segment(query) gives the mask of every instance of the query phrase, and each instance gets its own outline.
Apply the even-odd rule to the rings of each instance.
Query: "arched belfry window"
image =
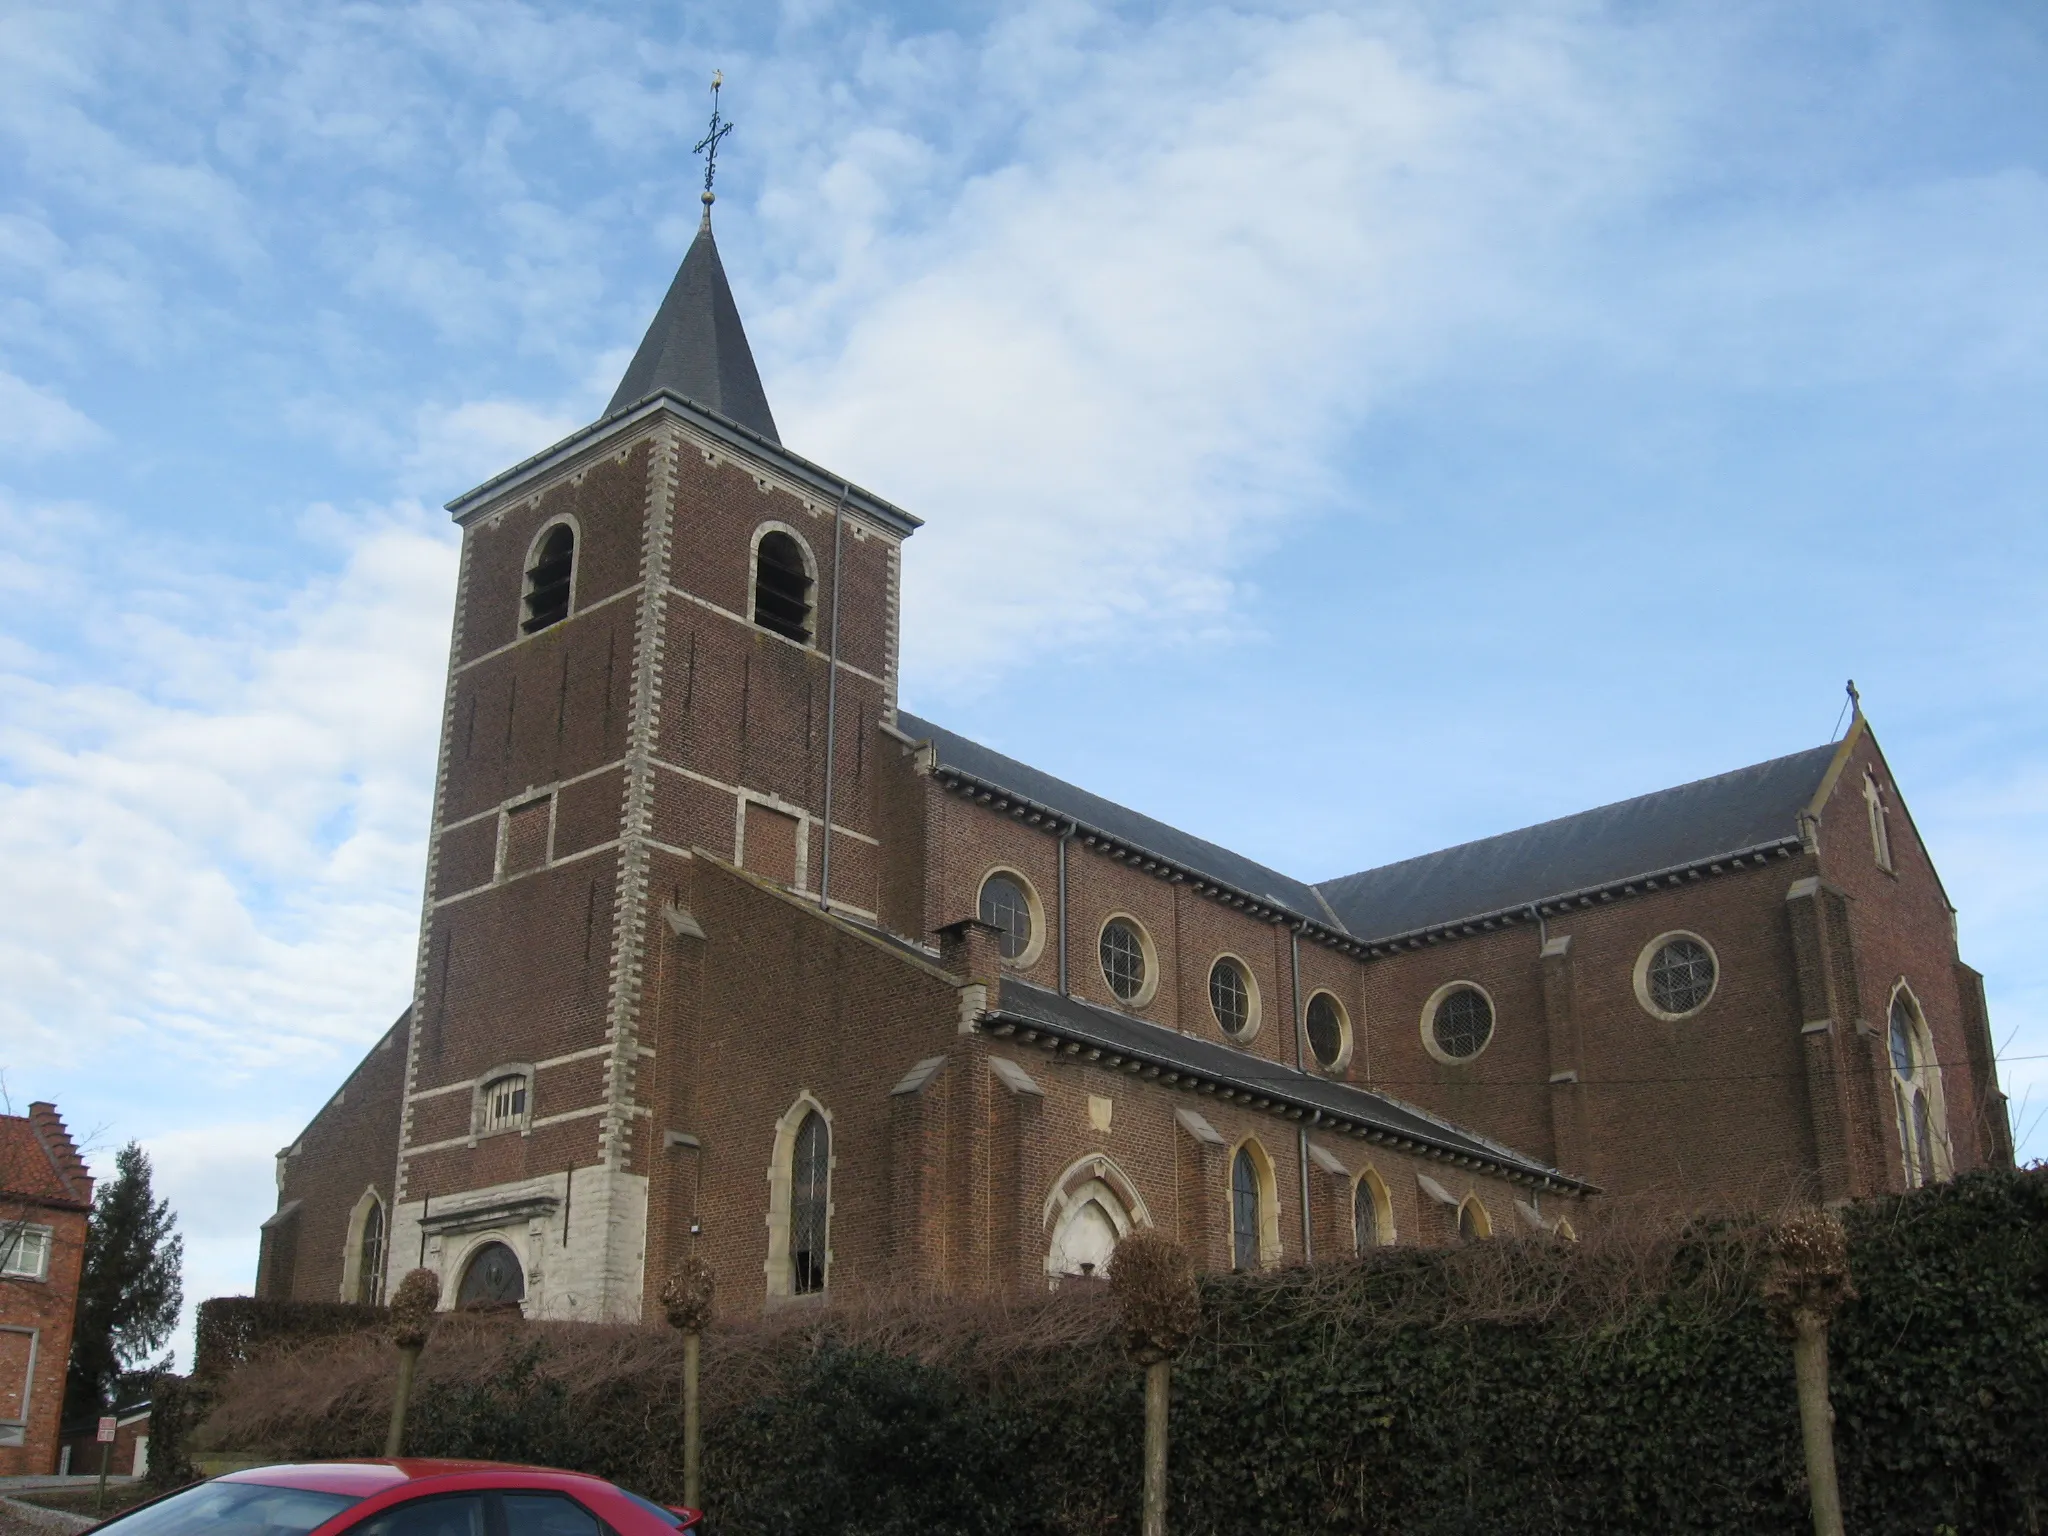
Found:
[[[364,1213],[359,1245],[356,1302],[365,1305],[376,1305],[381,1299],[385,1241],[385,1211],[381,1201],[373,1198]]]
[[[559,623],[567,617],[570,606],[575,548],[575,531],[568,523],[558,523],[547,530],[535,546],[526,574],[524,632],[530,634]]]
[[[803,548],[792,534],[773,528],[762,536],[757,546],[754,593],[754,621],[762,627],[801,644],[809,644],[812,636],[812,591],[814,584]]]
[[[1926,1023],[1910,993],[1902,984],[1892,998],[1888,1029],[1888,1045],[1906,1186],[1912,1188],[1947,1179],[1952,1173],[1952,1157],[1948,1140],[1940,1070]]]
[[[824,1116],[813,1109],[805,1116],[796,1133],[791,1170],[789,1262],[791,1295],[822,1293],[825,1287],[828,1257],[830,1130]]]

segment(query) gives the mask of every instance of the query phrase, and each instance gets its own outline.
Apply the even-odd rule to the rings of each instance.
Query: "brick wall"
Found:
[[[0,1419],[25,1418],[27,1422],[22,1445],[0,1445],[0,1476],[53,1473],[58,1459],[59,1429],[88,1220],[83,1210],[0,1201],[0,1223],[22,1221],[52,1229],[51,1253],[46,1279],[0,1277],[0,1402]]]
[[[362,1291],[344,1295],[344,1273],[353,1278],[361,1228],[354,1224],[360,1200],[370,1190],[383,1205],[388,1245],[409,1013],[396,1020],[291,1145],[279,1154],[279,1210],[297,1207],[287,1221],[269,1229],[259,1255],[256,1294],[286,1299],[328,1301],[365,1299]]]

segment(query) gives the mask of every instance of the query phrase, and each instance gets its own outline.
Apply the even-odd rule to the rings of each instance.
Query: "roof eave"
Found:
[[[1488,1171],[1500,1177],[1542,1189],[1585,1195],[1601,1193],[1596,1184],[1536,1163],[1492,1156],[1446,1139],[1373,1124],[1367,1117],[1340,1115],[1282,1087],[1251,1088],[1170,1058],[1166,1052],[1146,1052],[1139,1048],[1104,1043],[1059,1023],[997,1006],[978,1015],[977,1024],[991,1036],[1019,1038],[1025,1044],[1070,1043],[1095,1053],[1091,1060],[1115,1069],[1130,1061],[1175,1077],[1172,1085],[1225,1096],[1257,1110],[1277,1110],[1287,1118],[1430,1159]]]
[[[455,523],[464,524],[490,505],[521,492],[565,461],[582,455],[595,456],[608,440],[667,410],[737,454],[765,461],[824,498],[835,500],[845,494],[848,511],[864,516],[899,537],[907,537],[922,525],[922,520],[755,431],[668,390],[661,390],[576,432],[445,504]]]

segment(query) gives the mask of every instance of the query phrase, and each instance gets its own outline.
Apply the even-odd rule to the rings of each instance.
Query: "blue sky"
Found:
[[[1984,970],[2029,1156],[2048,1152],[2048,959],[2038,933],[2048,884],[2048,16],[2013,3],[1101,5],[1061,0],[963,6],[145,3],[15,0],[0,12],[0,816],[12,917],[0,932],[0,1061],[13,1102],[51,1097],[100,1150],[143,1138],[185,1220],[194,1297],[247,1287],[278,1148],[407,1001],[454,558],[442,501],[598,414],[691,235],[708,74],[727,76],[719,240],[786,442],[925,517],[906,559],[905,701],[964,732],[1307,878],[1326,877],[1826,741],[1852,675],[1959,909],[1964,955]]]

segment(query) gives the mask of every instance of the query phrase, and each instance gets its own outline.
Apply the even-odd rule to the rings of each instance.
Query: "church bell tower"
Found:
[[[876,808],[876,744],[895,719],[900,546],[918,520],[783,447],[713,235],[708,162],[703,221],[602,420],[448,504],[463,538],[407,1061],[389,1279],[421,1263],[440,1272],[446,1302],[519,1299],[530,1317],[635,1319],[647,1293],[648,1181],[663,1135],[655,1107],[683,1067],[662,1026],[663,945],[691,927],[691,888],[707,861],[731,865],[860,921],[879,909],[884,834]],[[714,111],[708,153],[729,128]]]

